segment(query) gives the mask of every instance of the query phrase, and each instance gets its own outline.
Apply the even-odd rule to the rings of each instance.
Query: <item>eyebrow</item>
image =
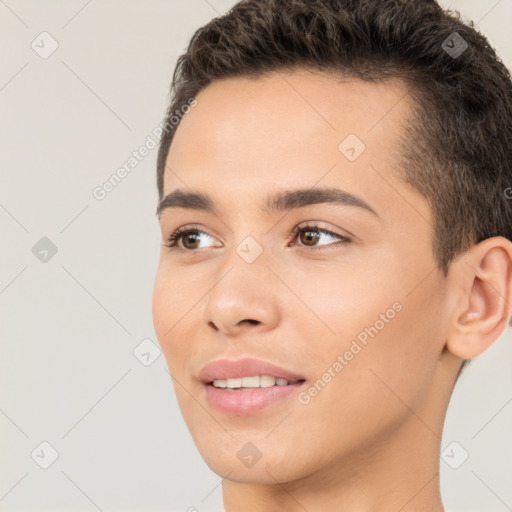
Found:
[[[327,203],[360,208],[366,210],[379,217],[376,211],[365,201],[361,198],[346,191],[334,188],[315,188],[313,189],[298,189],[281,192],[268,196],[262,208],[265,213],[269,214],[282,211],[287,211],[317,204]],[[162,198],[158,205],[156,214],[159,216],[165,210],[172,208],[184,208],[204,211],[210,213],[216,214],[216,208],[213,199],[209,196],[205,194],[197,192],[187,192],[181,189],[177,189]]]

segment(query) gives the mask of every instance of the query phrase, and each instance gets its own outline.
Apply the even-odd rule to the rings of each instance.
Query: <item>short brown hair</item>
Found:
[[[165,119],[167,127],[160,142],[157,167],[158,192],[161,199],[166,158],[177,126],[169,121],[175,112],[214,80],[230,77],[258,77],[267,72],[284,69],[309,68],[333,71],[368,81],[396,78],[404,81],[414,102],[414,117],[401,144],[399,165],[403,178],[426,197],[433,211],[433,252],[438,266],[447,275],[450,262],[461,252],[487,238],[501,235],[512,241],[512,201],[506,192],[512,185],[512,85],[510,74],[485,37],[476,30],[473,23],[464,24],[457,12],[444,11],[434,0],[242,0],[224,15],[214,19],[195,32],[185,53],[179,57],[171,86],[172,100]]]

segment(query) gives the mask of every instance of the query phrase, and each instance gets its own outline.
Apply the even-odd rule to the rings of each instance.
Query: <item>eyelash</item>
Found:
[[[200,249],[184,249],[178,246],[179,240],[185,235],[192,233],[196,234],[203,233],[211,237],[211,235],[205,231],[185,226],[178,229],[169,236],[167,243],[163,245],[175,251],[191,253],[197,252]],[[293,240],[295,240],[300,232],[314,231],[338,238],[341,245],[346,245],[352,242],[350,238],[320,227],[315,223],[302,226],[297,226],[292,230]],[[307,246],[303,245],[300,247],[316,250],[321,250],[329,247],[327,246]]]

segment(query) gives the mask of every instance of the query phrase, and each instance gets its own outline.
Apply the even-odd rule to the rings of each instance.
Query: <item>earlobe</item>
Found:
[[[457,302],[459,306],[454,312],[453,321],[446,347],[454,354],[464,359],[471,359],[481,354],[501,335],[508,324],[512,310],[512,242],[502,237],[495,237],[485,240],[470,249],[457,264],[456,285],[459,294]]]

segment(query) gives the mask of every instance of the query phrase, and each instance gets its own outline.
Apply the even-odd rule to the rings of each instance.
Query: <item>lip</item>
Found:
[[[226,415],[244,416],[257,414],[272,405],[285,400],[295,394],[305,383],[304,377],[271,363],[260,360],[247,358],[238,360],[230,360],[224,359],[213,361],[204,366],[200,373],[199,378],[203,385],[206,401],[210,407]],[[267,375],[288,380],[288,385],[254,389],[229,391],[225,388],[215,388],[211,382],[215,379],[237,378],[255,375]]]

